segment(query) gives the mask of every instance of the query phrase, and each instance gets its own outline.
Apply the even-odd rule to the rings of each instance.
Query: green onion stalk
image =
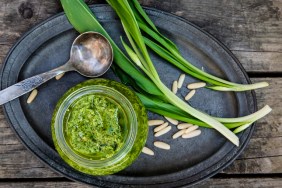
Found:
[[[193,108],[170,91],[162,82],[151,60],[146,47],[147,42],[140,30],[140,22],[136,21],[141,18],[149,21],[145,14],[139,10],[139,18],[136,15],[132,9],[132,3],[135,3],[134,6],[138,6],[135,1],[119,0],[109,0],[107,1],[113,8],[119,16],[127,37],[131,45],[131,48],[122,40],[124,47],[130,58],[130,59],[125,56],[101,25],[83,0],[61,0],[62,5],[67,17],[76,30],[80,32],[94,31],[99,32],[105,36],[109,40],[113,47],[114,55],[114,63],[112,68],[122,81],[123,83],[128,84],[133,88],[147,109],[153,112],[186,122],[188,122],[202,126],[216,129],[218,131],[233,143],[238,146],[239,144],[239,138],[234,134],[244,130],[254,122],[267,114],[271,111],[270,107],[266,106],[260,110],[250,115],[237,118],[221,118],[213,117],[198,110]],[[151,23],[149,28],[153,28],[156,33],[161,36],[163,41],[176,51],[178,51],[176,46],[168,39],[163,36],[156,30],[155,26]],[[193,72],[181,63],[177,63],[177,67],[181,69],[184,68]],[[225,88],[227,84],[223,85],[218,85]],[[170,58],[176,60],[173,56]],[[228,129],[234,129],[233,132]],[[167,54],[171,54],[169,50]]]
[[[177,48],[175,44],[160,33],[154,24],[147,15],[137,0],[129,0],[128,2],[141,30],[147,34],[151,39],[144,37],[145,44],[163,58],[186,73],[198,79],[206,82],[210,84],[207,88],[220,91],[243,91],[252,90],[269,86],[268,82],[263,82],[252,84],[239,84],[228,81],[225,80],[212,75],[198,68],[192,64],[181,55]]]

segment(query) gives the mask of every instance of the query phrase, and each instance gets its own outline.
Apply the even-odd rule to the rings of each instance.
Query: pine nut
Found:
[[[183,135],[183,133],[184,135],[186,130],[184,129],[182,130],[181,130],[175,133],[172,137],[174,139],[175,139]]]
[[[163,124],[159,126],[154,129],[154,132],[157,132],[167,127],[168,126],[168,122],[167,122],[163,123]]]
[[[189,89],[198,89],[206,86],[206,83],[202,82],[198,82],[196,83],[188,84],[187,87]]]
[[[178,88],[180,89],[182,86],[185,79],[185,74],[181,74],[178,80]]]
[[[55,77],[57,79],[55,80],[60,80],[64,75],[66,73],[62,73],[60,74]]]
[[[154,146],[155,146],[162,149],[169,150],[170,149],[170,145],[167,144],[163,142],[157,141],[155,143],[154,141]]]
[[[154,155],[154,152],[150,149],[146,147],[145,146],[142,150],[142,152],[148,155],[152,155],[150,156]]]
[[[177,81],[174,81],[172,87],[172,91],[175,95],[177,92],[177,84],[178,86]]]
[[[192,126],[187,129],[186,128],[185,134],[195,131],[197,129],[198,129],[199,126],[195,125],[193,126]]]
[[[30,94],[27,100],[28,105],[29,104],[33,102],[33,101],[36,97],[38,93],[37,89],[34,89]]]
[[[189,100],[195,95],[196,91],[197,90],[192,90],[186,95],[185,100],[188,101]]]
[[[187,123],[183,123],[181,124],[180,124],[176,127],[179,129],[186,129],[194,125]]]
[[[178,120],[177,120],[164,116],[164,118],[168,120],[171,124],[176,125],[178,124]]]
[[[170,131],[172,127],[170,126],[167,127],[163,129],[158,132],[155,133],[155,137],[158,137],[165,134]]]
[[[194,131],[193,131],[189,133],[184,134],[183,133],[182,138],[187,138],[185,139],[189,138],[192,138],[197,136],[201,134],[201,130],[196,130]]]
[[[149,120],[148,123],[149,127],[150,126],[160,125],[164,123],[164,121],[162,120]]]

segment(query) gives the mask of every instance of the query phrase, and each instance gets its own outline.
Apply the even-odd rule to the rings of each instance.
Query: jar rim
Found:
[[[110,166],[120,161],[129,153],[133,146],[137,135],[138,126],[136,114],[132,105],[128,99],[122,94],[116,90],[112,88],[106,86],[98,85],[92,85],[90,86],[85,86],[69,94],[62,102],[56,114],[55,119],[55,134],[58,145],[64,154],[73,162],[88,168],[101,168],[105,167]],[[64,117],[67,110],[77,99],[88,94],[102,94],[112,98],[122,107],[128,120],[129,131],[121,148],[112,156],[108,158],[101,160],[95,160],[83,157],[74,152],[72,148],[68,145],[64,135]]]

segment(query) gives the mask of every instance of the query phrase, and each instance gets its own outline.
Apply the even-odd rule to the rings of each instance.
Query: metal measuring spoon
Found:
[[[87,32],[78,36],[74,41],[71,48],[70,58],[67,63],[57,68],[52,70],[32,77],[24,80],[5,89],[0,92],[0,105],[1,105],[23,95],[26,93],[31,91],[42,84],[60,74],[70,71],[76,71],[83,75],[87,77],[97,77],[102,75],[108,70],[112,63],[113,59],[113,51],[111,46],[108,40],[102,35],[98,33],[94,32]]]

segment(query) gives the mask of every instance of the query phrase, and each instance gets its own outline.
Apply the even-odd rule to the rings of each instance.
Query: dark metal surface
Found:
[[[174,126],[171,132],[156,139],[150,131],[147,143],[148,147],[153,148],[153,140],[165,141],[171,145],[171,150],[166,151],[155,148],[155,156],[149,156],[141,154],[135,163],[120,173],[111,176],[95,177],[83,174],[71,168],[63,162],[54,149],[51,137],[50,124],[53,110],[57,101],[69,88],[87,79],[75,73],[67,73],[61,80],[57,81],[53,79],[38,88],[39,94],[32,104],[26,104],[27,95],[5,104],[4,109],[6,116],[12,127],[25,145],[44,162],[57,171],[72,179],[95,185],[107,187],[124,186],[133,186],[172,187],[195,184],[217,173],[233,161],[245,147],[248,142],[252,132],[253,126],[240,134],[240,147],[235,147],[214,130],[208,129],[202,129],[202,133],[199,137],[187,140],[183,139],[172,140],[171,135],[178,130]],[[26,78],[51,69],[61,65],[68,60],[70,47],[73,40],[78,34],[68,22],[62,13],[37,26],[21,38],[8,55],[1,73],[1,90]],[[180,18],[167,13],[151,9],[145,9],[151,18],[165,35],[175,41],[183,55],[195,65],[211,73],[238,83],[249,83],[250,81],[242,67],[236,59],[224,46],[209,35],[190,23]],[[256,110],[256,104],[254,92],[228,93],[217,92],[206,89],[200,89],[190,102],[191,105],[215,116],[232,117],[246,115]],[[97,5],[92,8],[99,20],[115,41],[120,45],[120,35],[124,35],[121,25],[111,8],[105,5]],[[178,78],[180,71],[165,62],[153,53],[152,58],[163,82],[170,88],[173,81]],[[117,79],[110,70],[102,77],[113,79]],[[183,88],[179,94],[181,98],[189,91]],[[195,81],[192,77],[186,77],[185,84]],[[150,118],[157,118],[157,115],[150,114]]]
[[[28,78],[5,89],[0,91],[0,105],[19,97],[31,91],[46,82],[58,75],[70,71],[76,71],[85,76],[90,77],[98,77],[104,74],[110,67],[112,63],[113,59],[113,51],[111,46],[107,39],[102,35],[96,32],[87,32],[78,36],[74,41],[72,45],[70,59],[67,63],[56,68],[48,71]]]

